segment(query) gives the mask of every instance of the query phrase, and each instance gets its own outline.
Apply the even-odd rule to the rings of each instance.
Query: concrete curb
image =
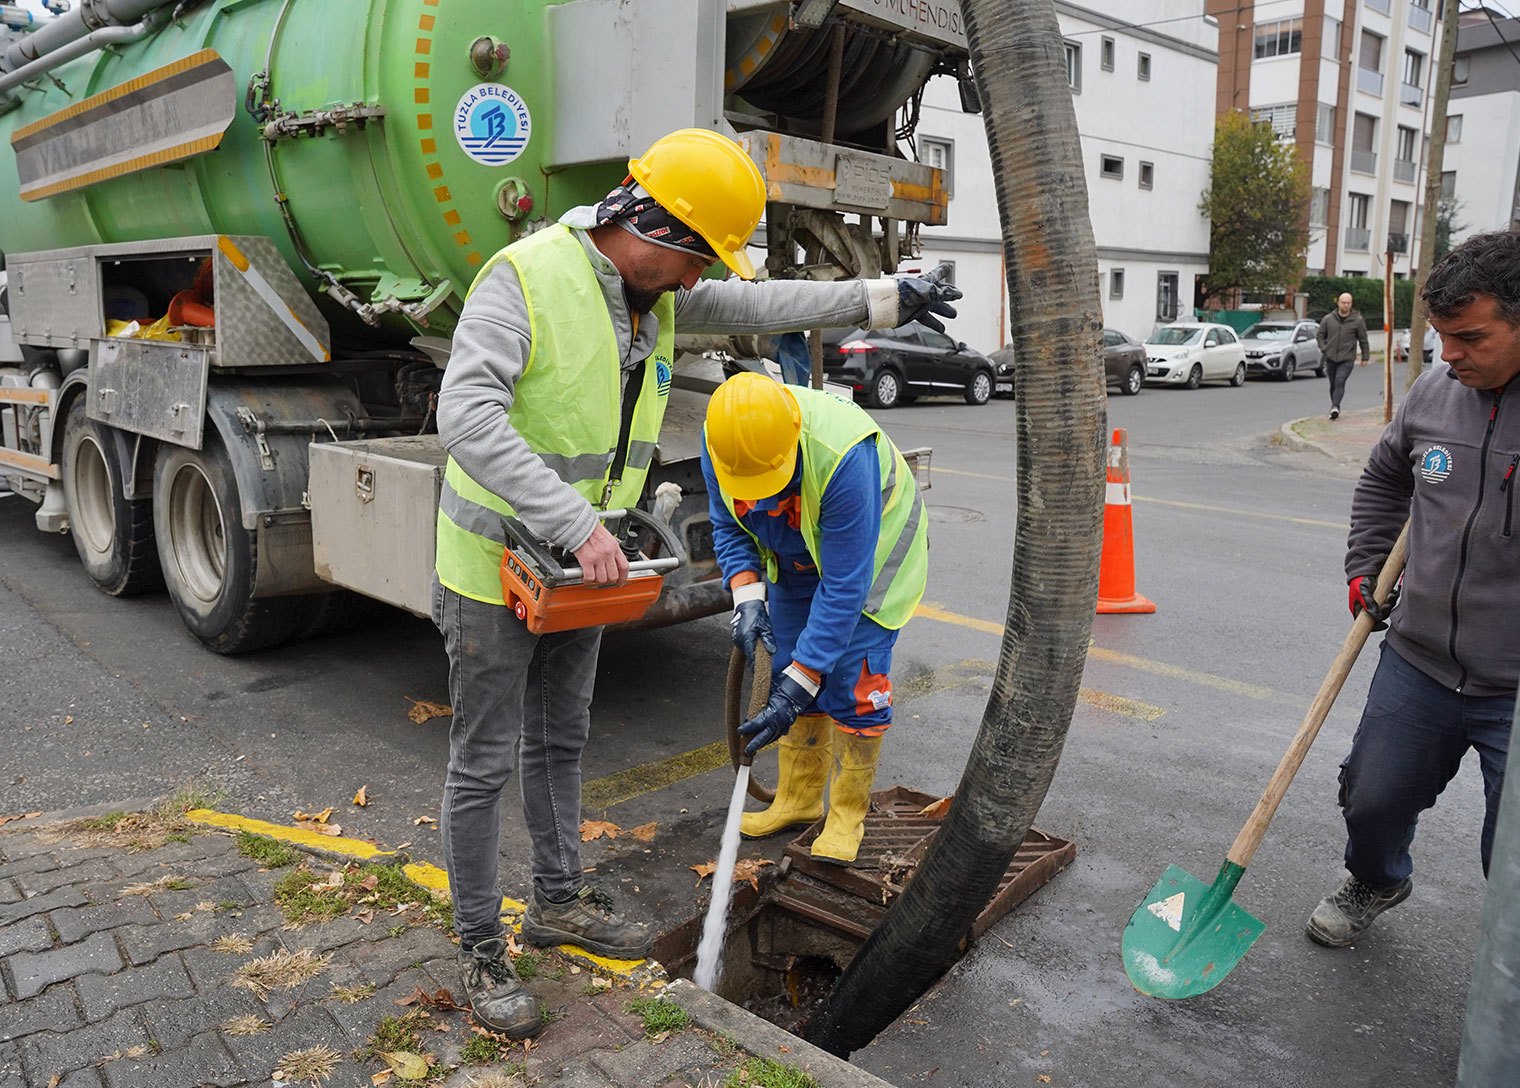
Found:
[[[811,1074],[823,1088],[895,1088],[891,1084],[803,1040],[684,979],[677,979],[664,990],[668,998],[687,1011],[699,1027],[727,1036],[746,1051],[759,1057],[786,1062],[804,1069]]]
[[[1278,433],[1281,446],[1303,452],[1317,452],[1328,457],[1333,456],[1320,445],[1298,434],[1294,427],[1300,423],[1312,417],[1303,418],[1289,421],[1281,425]]]
[[[132,798],[120,801],[62,809],[11,820],[0,826],[0,833],[31,830],[82,819],[92,819],[115,812],[129,813],[150,812],[168,799],[168,794],[150,797]]]

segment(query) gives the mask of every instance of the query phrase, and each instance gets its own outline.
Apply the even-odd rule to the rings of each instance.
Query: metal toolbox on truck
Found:
[[[321,579],[425,616],[429,614],[432,576],[435,562],[435,522],[447,456],[436,434],[330,443],[313,443],[310,448],[309,490],[315,569]]]

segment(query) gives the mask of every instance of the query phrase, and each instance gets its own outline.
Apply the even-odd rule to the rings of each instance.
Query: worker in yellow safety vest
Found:
[[[946,288],[928,280],[745,282],[755,275],[746,247],[765,207],[765,187],[757,166],[734,141],[711,131],[689,129],[666,135],[629,163],[629,175],[597,205],[573,208],[556,223],[506,247],[484,266],[468,293],[439,397],[438,431],[449,454],[438,514],[433,618],[444,636],[454,712],[440,826],[453,899],[462,985],[479,1023],[516,1038],[536,1034],[541,1024],[536,1002],[515,976],[500,920],[498,802],[514,770],[519,771],[533,885],[522,925],[523,937],[539,946],[572,943],[601,955],[635,959],[650,951],[650,931],[613,913],[610,897],[586,883],[579,855],[581,755],[588,738],[600,627],[534,636],[505,604],[498,571],[504,548],[503,515],[514,515],[542,540],[573,554],[590,584],[625,581],[628,561],[597,513],[640,502],[671,386],[675,332],[771,332],[835,326],[892,327],[940,304]],[[719,260],[740,279],[700,278]]]
[[[758,375],[741,373],[721,385],[708,406],[703,455],[716,557],[735,600],[734,642],[751,657],[758,641],[774,654],[768,705],[739,727],[749,754],[779,738],[779,782],[773,802],[766,811],[743,814],[741,833],[758,838],[823,816],[826,778],[829,816],[809,849],[820,860],[847,865],[857,858],[884,733],[892,722],[891,656],[896,639],[924,594],[927,571],[927,519],[916,481],[903,456],[863,409],[830,393],[780,384]]]

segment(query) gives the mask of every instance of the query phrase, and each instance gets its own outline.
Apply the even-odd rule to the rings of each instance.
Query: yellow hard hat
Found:
[[[728,379],[713,393],[706,416],[705,441],[720,488],[732,499],[753,501],[777,495],[790,481],[795,470],[802,417],[795,397],[786,386],[760,374],[745,372]]]
[[[737,143],[713,131],[692,128],[677,130],[657,140],[642,157],[629,159],[630,174],[668,212],[700,234],[718,257],[731,269],[744,279],[754,279],[755,268],[745,249],[763,213],[766,200],[764,182],[759,169]]]

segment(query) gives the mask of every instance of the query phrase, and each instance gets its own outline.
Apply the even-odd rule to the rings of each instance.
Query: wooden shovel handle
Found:
[[[1306,756],[1372,629],[1374,620],[1364,609],[1357,616],[1299,728],[1251,815],[1228,851],[1227,859],[1243,868],[1247,868],[1278,806]],[[1407,521],[1385,561],[1376,583],[1374,598],[1379,604],[1385,603],[1404,568],[1407,551],[1408,524]]]

